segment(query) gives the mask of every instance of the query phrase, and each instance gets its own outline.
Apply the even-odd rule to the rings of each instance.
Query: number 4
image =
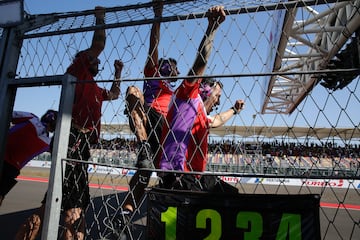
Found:
[[[285,239],[294,240],[300,240],[302,239],[301,230],[301,216],[298,214],[292,214],[284,213],[281,219],[276,238],[276,240],[281,240]]]

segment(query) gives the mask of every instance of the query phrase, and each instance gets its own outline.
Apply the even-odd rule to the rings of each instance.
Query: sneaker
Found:
[[[146,141],[143,141],[140,143],[136,167],[139,168],[153,168],[153,156],[150,144]]]
[[[132,225],[130,222],[133,212],[132,212],[128,210],[123,210],[122,212],[118,212],[118,213],[112,216],[107,219],[106,224],[104,221],[104,223],[108,230],[106,234],[105,235],[105,239],[129,240],[131,239],[131,231]]]
[[[116,228],[119,233],[119,240],[128,240],[132,239],[131,235],[132,225],[130,221],[133,214],[133,212],[129,210],[123,210],[118,216],[120,219],[120,221],[118,221],[119,225],[115,227],[118,227]]]

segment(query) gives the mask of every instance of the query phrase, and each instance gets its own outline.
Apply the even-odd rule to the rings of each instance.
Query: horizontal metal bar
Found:
[[[196,13],[198,14],[179,15],[157,18],[146,19],[133,21],[120,22],[94,26],[84,27],[54,31],[50,31],[38,33],[34,33],[26,34],[22,37],[25,39],[41,37],[60,35],[80,32],[93,31],[99,29],[108,29],[142,25],[149,24],[155,22],[165,22],[180,21],[204,18],[206,17],[206,13]],[[312,5],[318,5],[331,3],[339,1],[333,0],[313,0],[309,1],[297,1],[283,2],[272,4],[259,6],[249,7],[241,7],[237,9],[225,9],[226,15],[234,15],[250,13],[267,11],[276,10],[288,9],[296,7],[302,7]],[[70,17],[68,16],[74,17],[75,12],[71,15],[59,15],[58,17],[64,18],[64,16]],[[112,10],[106,12],[116,12],[120,8],[113,8]],[[80,12],[75,16],[80,16],[84,15],[84,12]],[[90,12],[86,12],[85,15],[89,15]],[[91,9],[91,13],[95,12]]]
[[[44,86],[62,85],[62,82],[64,78],[64,75],[55,75],[53,76],[36,77],[28,78],[22,78],[10,80],[8,83],[9,86],[24,87]]]

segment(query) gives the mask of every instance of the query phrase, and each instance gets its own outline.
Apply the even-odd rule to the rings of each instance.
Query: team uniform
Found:
[[[77,126],[81,128],[89,130],[91,133],[91,143],[97,143],[100,131],[101,122],[101,109],[103,101],[108,101],[108,89],[100,88],[94,80],[93,75],[89,71],[90,62],[88,56],[86,52],[82,51],[78,55],[74,60],[71,66],[67,69],[67,73],[75,76],[78,80],[78,84],[76,84],[74,101],[72,113],[72,123]]]
[[[174,91],[168,80],[144,80],[143,90],[145,103],[144,109],[147,115],[149,121],[148,121],[146,126],[146,131],[148,135],[148,141],[154,154],[158,152],[161,135],[165,117],[168,112],[168,107],[173,95]],[[158,66],[154,68],[145,68],[144,73],[145,77],[160,77]]]
[[[0,195],[5,196],[17,182],[16,177],[20,174],[20,170],[32,159],[36,156],[44,152],[49,151],[49,147],[51,140],[45,126],[36,115],[28,112],[13,111],[11,123],[14,125],[9,130],[5,152],[5,161],[4,161],[2,178],[0,182]]]
[[[153,158],[161,151],[160,141],[162,132],[162,128],[165,122],[165,117],[168,111],[168,106],[172,98],[173,90],[168,80],[145,80],[143,86],[143,92],[144,102],[142,106],[137,105],[139,102],[135,103],[135,107],[131,107],[133,111],[137,111],[136,107],[140,108],[146,115],[147,120],[145,125],[145,129],[147,137],[147,140],[139,142],[139,149],[136,166],[139,168],[131,179],[129,185],[131,194],[127,195],[125,200],[123,206],[127,206],[131,205],[133,208],[138,206],[145,193],[145,189],[150,181],[151,171],[143,170],[145,168],[154,168]],[[160,77],[159,65],[154,66],[156,67],[145,67],[144,72],[145,77]],[[127,208],[122,211],[121,216],[123,228],[130,220],[134,210]],[[129,120],[129,124],[132,132],[136,133],[137,130],[133,124],[133,121]],[[134,101],[140,101],[138,99]]]
[[[166,117],[168,111],[168,107],[172,97],[174,91],[168,80],[146,80],[144,82],[143,89],[144,97],[146,104],[154,109],[159,113]],[[145,68],[144,73],[145,77],[160,77],[158,66],[154,68]]]
[[[159,166],[162,169],[184,171],[197,171],[202,172],[205,170],[207,159],[206,159],[208,143],[208,139],[210,119],[207,116],[202,99],[199,94],[199,86],[201,79],[193,84],[189,84],[188,81],[184,80],[177,90],[172,104],[170,105],[169,112],[166,118],[169,124],[164,126],[162,140],[163,149],[164,149],[160,159]]]
[[[202,78],[193,83],[189,83],[185,79],[176,91],[168,112],[166,120],[169,124],[164,126],[161,142],[163,150],[158,160],[160,169],[181,171],[186,172],[203,172],[206,170],[208,146],[208,138],[211,120],[208,116],[202,99],[199,92],[199,89]],[[187,174],[164,174],[162,183],[159,185],[165,188],[187,190],[205,191],[220,192],[237,193],[237,189],[214,176],[198,176]]]
[[[74,101],[72,113],[72,125],[69,138],[68,158],[86,161],[90,158],[90,144],[94,144],[98,142],[100,130],[102,101],[108,100],[108,90],[99,87],[94,80],[93,75],[88,71],[90,64],[87,53],[83,51],[79,53],[67,70],[67,73],[76,77],[79,84],[76,84]],[[77,163],[67,161],[66,166],[63,187],[63,208],[66,210],[79,207],[85,209],[88,205],[90,201],[88,179],[87,164]]]

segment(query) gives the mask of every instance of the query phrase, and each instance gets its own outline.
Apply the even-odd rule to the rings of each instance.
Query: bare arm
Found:
[[[208,25],[207,29],[199,46],[197,55],[194,63],[188,74],[189,76],[198,75],[203,75],[212,49],[213,42],[215,35],[216,31],[221,23],[225,20],[225,12],[223,6],[214,6],[208,10]],[[188,79],[192,82],[197,79]]]
[[[94,34],[92,39],[92,43],[89,49],[88,50],[88,54],[92,56],[93,58],[97,58],[105,48],[106,35],[105,34],[105,29],[98,29],[94,31]],[[95,6],[95,11],[96,25],[101,25],[105,24],[105,8],[98,6],[96,8]]]
[[[233,107],[226,111],[215,115],[216,116],[210,116],[211,121],[210,126],[211,128],[215,128],[223,126],[228,120],[236,114],[240,113],[240,111],[244,109],[244,101],[242,100],[237,100]]]
[[[114,64],[115,70],[115,78],[113,82],[109,92],[108,93],[108,99],[110,100],[114,100],[118,98],[120,94],[120,84],[121,80],[120,80],[123,67],[123,62],[120,60],[115,60]]]
[[[150,38],[150,43],[147,60],[146,61],[145,68],[154,68],[158,62],[158,47],[160,39],[160,22],[154,22],[151,29]],[[161,17],[162,15],[163,8],[163,4],[161,0],[153,0],[154,4],[153,7],[155,18]]]

